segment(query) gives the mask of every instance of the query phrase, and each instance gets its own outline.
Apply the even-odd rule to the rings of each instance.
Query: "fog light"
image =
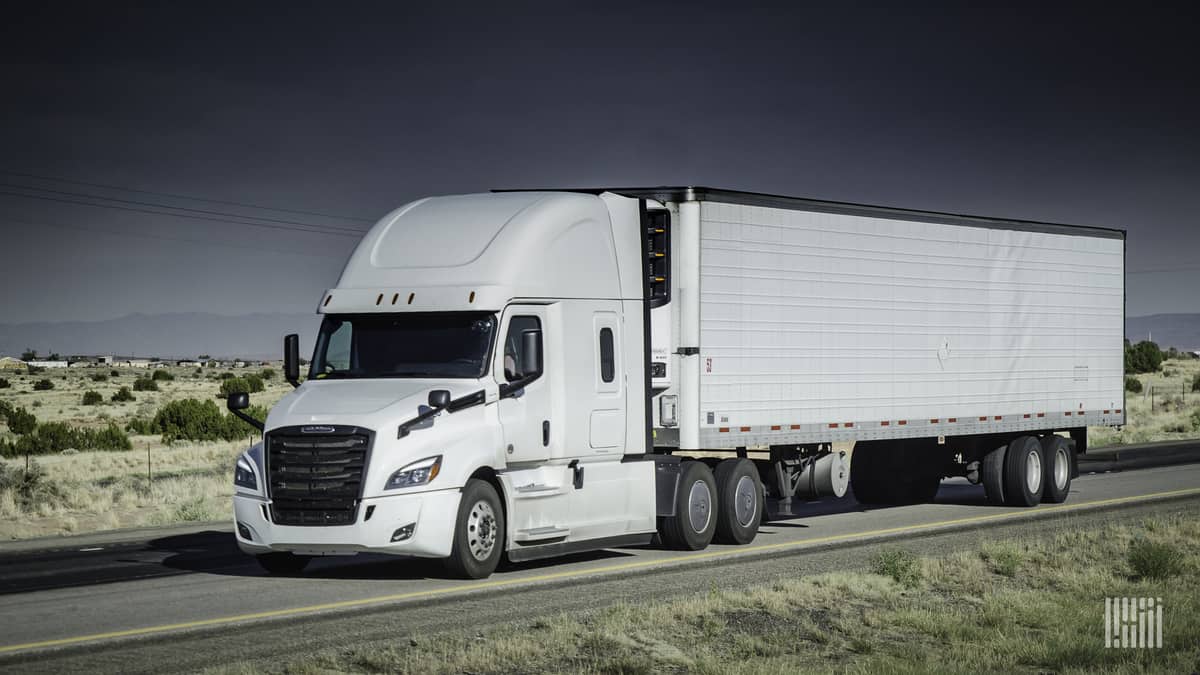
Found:
[[[409,539],[412,535],[415,528],[415,523],[412,523],[395,530],[391,538],[392,543],[403,541]]]
[[[247,526],[240,522],[237,522],[236,524],[239,535],[244,539],[253,541],[253,538],[250,530]]]

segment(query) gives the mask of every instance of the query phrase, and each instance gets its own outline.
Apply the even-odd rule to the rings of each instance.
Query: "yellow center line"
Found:
[[[1200,493],[1200,488],[1187,488],[1141,495],[1112,498],[1071,504],[1047,505],[1032,509],[966,517],[921,524],[901,526],[782,542],[745,546],[734,549],[693,553],[664,558],[634,561],[579,570],[568,570],[515,578],[481,581],[440,588],[234,615],[19,644],[0,646],[0,654],[32,649],[62,646],[108,639],[151,635],[171,631],[215,626],[262,619],[285,617],[331,610],[355,608],[421,598],[426,598],[601,574],[726,557],[731,558],[768,551],[781,551],[834,542],[873,537],[906,532],[917,532],[960,525],[1013,519],[1049,512],[1060,512],[1167,498]]]

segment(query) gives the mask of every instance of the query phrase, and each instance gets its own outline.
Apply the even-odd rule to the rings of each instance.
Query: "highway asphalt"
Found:
[[[163,536],[144,542],[115,542],[0,554],[0,670],[10,663],[32,663],[29,658],[47,650],[106,649],[136,640],[171,640],[190,632],[217,632],[256,622],[287,622],[319,616],[385,611],[435,604],[451,607],[473,596],[654,575],[690,567],[734,564],[758,558],[789,556],[854,544],[984,527],[1025,525],[1032,530],[1036,519],[1139,505],[1200,498],[1200,465],[1193,464],[1115,473],[1086,474],[1077,479],[1067,504],[1018,509],[985,505],[981,488],[961,481],[945,481],[935,503],[910,507],[866,508],[849,499],[804,505],[793,518],[764,525],[756,542],[744,547],[714,546],[701,553],[681,553],[647,548],[619,549],[512,567],[485,581],[469,582],[445,578],[436,562],[371,556],[320,559],[303,576],[266,577],[252,560],[238,552],[229,533],[209,530]]]

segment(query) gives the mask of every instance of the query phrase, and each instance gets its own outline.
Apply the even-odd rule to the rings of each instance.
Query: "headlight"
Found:
[[[439,474],[442,455],[433,457],[426,458],[406,466],[395,472],[387,481],[384,489],[396,489],[427,484]]]
[[[245,487],[253,490],[257,490],[257,483],[255,475],[248,461],[243,457],[239,457],[236,464],[234,480],[235,486]]]

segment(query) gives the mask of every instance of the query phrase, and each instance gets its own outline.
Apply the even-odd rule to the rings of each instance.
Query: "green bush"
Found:
[[[132,387],[134,391],[159,391],[157,382],[149,377],[140,377],[134,380],[133,387]]]
[[[54,389],[54,384],[51,380],[47,379],[41,379],[34,383],[33,390],[38,391],[45,391]]]
[[[110,377],[116,378],[120,376],[120,371],[116,370],[117,369],[113,369],[109,372]]]
[[[273,380],[276,376],[276,371],[271,368],[264,368],[260,371],[260,375],[263,380]]]
[[[1126,391],[1133,393],[1141,393],[1143,390],[1143,386],[1139,379],[1131,375],[1126,375],[1124,387]]]
[[[89,406],[102,404],[104,399],[101,393],[91,390],[85,392],[82,398],[82,405]]]
[[[37,421],[35,416],[23,408],[14,408],[6,413],[6,419],[10,431],[19,435],[26,435],[32,433],[37,427]]]
[[[111,397],[111,402],[125,402],[134,401],[135,397],[131,392],[129,387],[120,387]]]
[[[235,416],[224,414],[212,400],[184,399],[168,403],[161,408],[147,426],[140,421],[130,422],[130,428],[138,433],[160,433],[167,442],[179,439],[201,441],[236,440],[258,431]],[[246,413],[258,419],[265,419],[266,411],[262,406],[252,406]]]
[[[125,428],[127,432],[143,435],[148,435],[157,433],[152,420],[141,418],[132,418],[127,424]]]
[[[1193,379],[1191,385],[1191,392],[1200,392],[1200,373],[1197,373]]]
[[[1183,570],[1184,555],[1176,548],[1170,544],[1139,539],[1131,542],[1128,556],[1128,560],[1136,578],[1143,579],[1161,580],[1180,574]]]
[[[155,381],[173,381],[175,378],[171,373],[164,369],[159,368],[154,370],[151,378]]]
[[[226,371],[219,374],[219,379],[225,380],[234,378],[236,376],[231,372]]]
[[[22,467],[9,467],[0,463],[0,492],[11,492],[19,509],[26,512],[33,511],[43,504],[53,505],[65,501],[65,491],[58,485],[51,481],[37,462],[29,462],[28,470]]]
[[[261,378],[256,375],[251,374],[244,377],[236,377],[223,380],[220,387],[220,396],[225,397],[232,393],[256,393],[264,391],[264,384]]]
[[[5,389],[11,387],[11,383],[5,378],[0,378],[0,389]]]
[[[1150,373],[1158,371],[1164,359],[1164,355],[1156,343],[1148,341],[1142,341],[1134,345],[1125,344],[1125,372],[1130,373]]]
[[[49,422],[38,425],[33,432],[22,436],[3,450],[7,456],[34,455],[41,455],[61,452],[68,449],[83,450],[132,450],[132,445],[125,433],[113,423],[100,430],[72,427],[62,422]]]
[[[43,373],[46,369],[43,367],[29,365],[31,366],[27,366],[27,371],[30,375]]]
[[[107,382],[108,376],[102,373],[91,374],[90,379],[95,382]]]

